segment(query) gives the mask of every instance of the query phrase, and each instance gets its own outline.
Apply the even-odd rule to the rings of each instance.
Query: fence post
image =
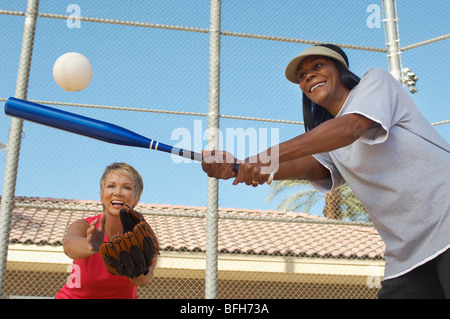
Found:
[[[395,0],[383,0],[384,2],[385,19],[384,19],[386,31],[386,43],[388,51],[389,69],[391,74],[401,83],[402,81],[401,54],[400,43],[398,32],[398,20],[396,14],[396,9]]]
[[[3,296],[5,278],[6,274],[7,258],[9,239],[11,216],[14,205],[14,200],[19,159],[22,134],[23,130],[23,120],[12,118],[9,134],[3,188],[0,211],[0,297]],[[28,0],[25,16],[24,28],[20,58],[16,86],[15,97],[22,99],[26,99],[27,95],[28,85],[36,24],[38,13],[39,0]]]
[[[210,19],[209,80],[209,100],[208,123],[208,144],[211,149],[217,149],[219,144],[219,134],[220,100],[220,47],[221,25],[221,0],[211,0]],[[205,299],[216,299],[218,295],[218,220],[218,180],[208,177],[207,186],[206,236],[206,258],[205,281]]]

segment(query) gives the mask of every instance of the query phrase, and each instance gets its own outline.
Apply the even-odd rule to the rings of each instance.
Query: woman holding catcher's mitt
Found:
[[[104,210],[102,214],[82,220],[78,220],[69,226],[63,242],[64,251],[73,261],[72,273],[67,283],[56,296],[57,299],[93,298],[98,299],[108,298],[117,299],[137,299],[137,286],[145,286],[153,276],[159,250],[159,246],[156,236],[141,214],[131,209],[138,203],[143,190],[143,180],[139,173],[130,165],[123,163],[113,163],[106,168],[100,182],[101,189],[100,195]]]

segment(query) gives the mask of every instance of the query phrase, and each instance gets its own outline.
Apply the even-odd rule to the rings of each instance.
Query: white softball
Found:
[[[70,92],[74,92],[79,91],[85,88],[90,84],[93,74],[93,69],[89,60],[82,54],[74,52],[70,52],[65,54],[64,54],[57,59],[53,67],[53,74],[55,82],[63,89]]]

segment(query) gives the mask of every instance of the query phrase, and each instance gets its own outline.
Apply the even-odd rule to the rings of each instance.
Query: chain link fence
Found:
[[[8,97],[15,96],[119,125],[156,140],[199,152],[209,144],[207,134],[213,117],[220,123],[219,145],[242,159],[304,132],[302,120],[300,89],[284,79],[284,69],[288,62],[311,44],[334,43],[344,48],[350,60],[350,69],[359,76],[372,67],[389,69],[383,1],[344,1],[322,0],[311,3],[295,1],[178,1],[35,1],[37,12],[27,9],[27,0],[0,2],[0,35],[4,41],[0,56],[0,103],[2,107]],[[139,298],[340,298],[375,298],[383,272],[383,246],[364,209],[346,186],[326,195],[317,193],[306,183],[276,183],[255,188],[219,181],[217,227],[216,262],[208,263],[207,251],[213,246],[206,245],[209,213],[215,208],[206,177],[198,163],[182,160],[160,152],[108,144],[27,122],[11,136],[11,118],[1,115],[0,120],[0,179],[4,181],[2,192],[2,216],[11,209],[11,234],[7,223],[1,225],[1,233],[10,238],[2,298],[25,297],[53,297],[69,278],[71,261],[63,254],[61,242],[66,228],[72,221],[98,213],[99,181],[104,168],[112,162],[128,162],[144,176],[145,187],[140,207],[156,231],[163,247],[155,277],[148,286],[139,290]],[[448,82],[441,79],[450,71],[447,61],[449,26],[447,20],[450,4],[442,0],[411,4],[403,0],[396,2],[403,74],[419,80],[403,84],[427,118],[446,140],[450,140],[450,112],[448,106]],[[93,64],[93,80],[87,88],[78,92],[65,92],[53,81],[52,68],[57,58],[66,52],[80,52]],[[211,8],[220,5],[220,30],[211,28]],[[32,43],[29,61],[23,61],[23,42]],[[35,33],[25,34],[28,18],[35,16]],[[220,46],[211,51],[211,34],[219,34]],[[29,77],[20,77],[25,62],[30,62]],[[211,63],[217,63],[219,73],[211,80]],[[18,151],[17,163],[7,159],[7,154]],[[215,101],[221,110],[210,108]],[[217,60],[210,58],[213,51]]]

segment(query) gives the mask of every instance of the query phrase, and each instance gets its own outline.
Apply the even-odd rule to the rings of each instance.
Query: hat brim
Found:
[[[291,83],[299,84],[298,73],[299,66],[303,59],[309,56],[317,55],[319,56],[323,56],[334,59],[340,62],[348,69],[348,66],[343,57],[338,53],[326,47],[320,46],[314,46],[307,49],[300,55],[291,60],[287,66],[285,72],[286,77]]]

